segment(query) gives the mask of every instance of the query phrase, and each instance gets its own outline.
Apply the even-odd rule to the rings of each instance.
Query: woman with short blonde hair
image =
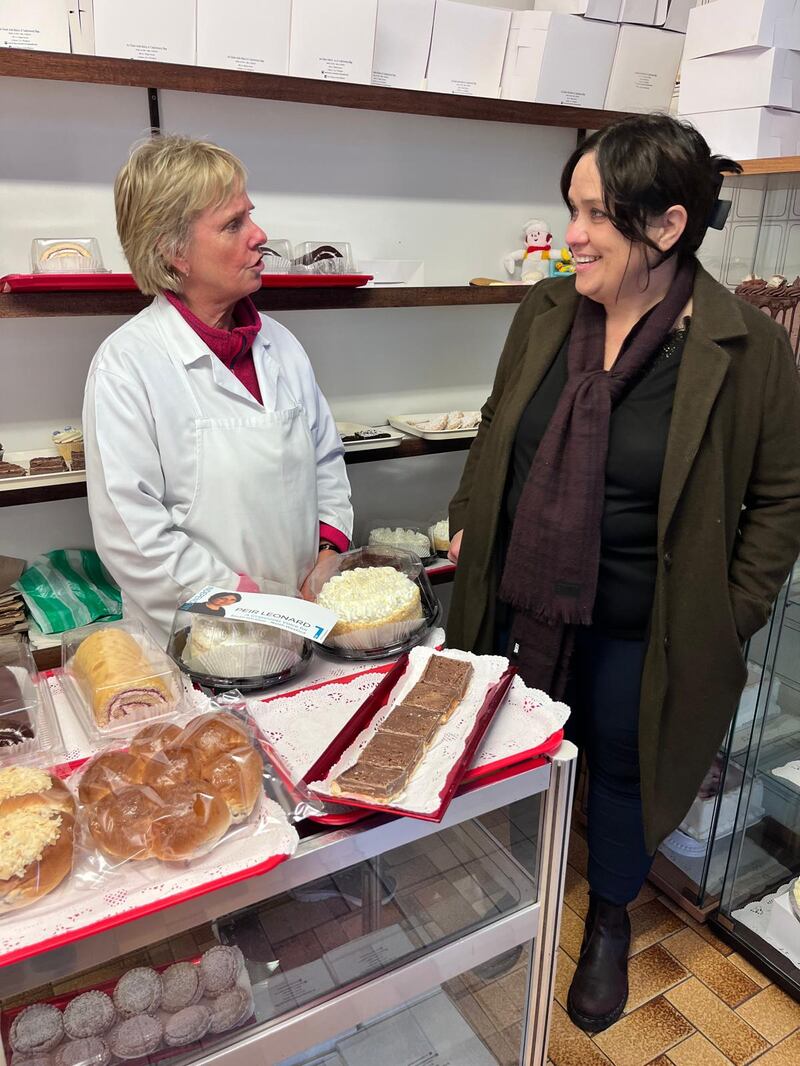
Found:
[[[148,296],[167,290],[180,292],[181,278],[171,261],[188,239],[192,222],[207,207],[220,204],[246,185],[247,173],[241,161],[230,152],[211,143],[176,135],[155,137],[137,146],[117,175],[114,192],[118,234],[132,273],[140,290]]]
[[[244,165],[233,154],[211,143],[180,136],[164,136],[136,146],[117,176],[114,189],[118,234],[138,287],[154,301],[104,341],[91,364],[83,406],[89,505],[97,551],[122,589],[125,614],[139,619],[164,642],[175,610],[187,591],[212,586],[228,591],[256,591],[266,579],[304,590],[313,569],[332,553],[347,549],[352,528],[352,511],[342,443],[301,344],[284,326],[257,312],[251,296],[260,290],[266,234],[252,219]]]

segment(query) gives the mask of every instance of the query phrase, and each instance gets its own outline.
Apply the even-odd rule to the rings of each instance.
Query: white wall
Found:
[[[559,241],[568,221],[557,190],[560,168],[575,143],[574,131],[167,92],[161,98],[163,129],[210,137],[241,155],[248,168],[257,218],[273,237],[351,241],[357,258],[424,258],[427,284],[463,284],[476,275],[500,275],[503,254],[519,244],[521,223],[531,214],[544,216]],[[145,90],[0,78],[0,274],[28,269],[30,240],[37,236],[98,236],[109,268],[126,269],[114,228],[112,182],[132,142],[146,134],[148,115]],[[485,399],[514,307],[482,307],[279,313],[275,315],[301,337],[337,418],[380,423],[388,414],[477,406]],[[0,440],[10,449],[43,446],[52,428],[78,420],[86,371],[97,344],[122,321],[114,318],[0,320]],[[463,465],[464,452],[415,460],[383,462],[350,467],[359,526],[382,516],[413,519],[444,512]],[[0,509],[0,553],[31,557],[50,548],[91,543],[85,499]]]

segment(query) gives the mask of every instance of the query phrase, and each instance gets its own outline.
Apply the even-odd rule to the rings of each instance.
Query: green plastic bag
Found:
[[[121,618],[122,612],[121,593],[103,566],[96,551],[75,549],[51,551],[37,558],[13,585],[22,595],[33,619],[44,633],[59,633],[98,621],[109,621]]]

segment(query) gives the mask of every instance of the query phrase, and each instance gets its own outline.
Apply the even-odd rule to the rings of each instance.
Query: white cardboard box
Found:
[[[691,9],[695,7],[702,0],[670,0],[666,20],[664,24],[664,29],[682,33],[686,33],[689,16]]]
[[[800,114],[790,111],[767,108],[749,108],[684,115],[680,116],[693,124],[707,141],[713,153],[725,155],[735,160],[800,155]]]
[[[398,88],[423,89],[431,41],[436,0],[378,0],[378,6],[372,74],[372,84]]]
[[[197,64],[202,66],[287,75],[289,64],[289,45],[292,4],[290,0],[226,0],[197,0]],[[247,33],[242,33],[242,27],[246,27]]]
[[[667,16],[668,0],[622,0],[619,22],[655,26],[663,26]]]
[[[682,114],[756,107],[777,107],[800,111],[800,52],[783,49],[767,49],[754,48],[684,61],[681,72],[679,108]]]
[[[122,58],[194,65],[196,58],[196,0],[135,0],[94,0],[95,54]]]
[[[620,21],[620,14],[623,0],[534,0],[533,7],[535,11],[548,11],[558,13],[584,15],[589,18],[615,22]]]
[[[94,16],[92,0],[65,0],[68,12],[68,20],[71,52],[78,54],[95,54],[94,26]]]
[[[371,82],[377,12],[377,0],[293,0],[290,50],[289,73],[294,76],[315,78],[332,81],[367,84]]]
[[[428,91],[475,96],[498,97],[512,12],[504,9],[482,7],[450,0],[437,0],[427,76]]]
[[[619,36],[605,101],[605,109],[645,113],[655,111],[668,112],[672,98],[683,46],[683,35],[669,32],[662,29],[635,25],[622,25],[619,29]]]
[[[715,0],[715,2],[694,7],[689,15],[686,37],[685,58],[690,59],[751,47],[775,47],[800,49],[800,0]]]
[[[64,0],[0,0],[0,47],[63,52],[70,52],[68,13]]]
[[[505,98],[603,109],[619,31],[617,24],[542,11],[520,11],[512,14],[501,85],[501,96]]]

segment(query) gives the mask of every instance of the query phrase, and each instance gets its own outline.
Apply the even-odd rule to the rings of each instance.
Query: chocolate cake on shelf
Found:
[[[0,478],[14,478],[27,476],[27,471],[21,466],[17,464],[5,461],[0,461]]]
[[[59,473],[67,471],[68,467],[64,459],[60,456],[41,456],[30,459],[30,474],[35,475],[49,473]]]
[[[766,280],[750,274],[735,288],[735,294],[754,306],[762,310],[779,323],[787,330],[795,357],[795,361],[800,371],[800,304],[800,276],[790,283],[781,275],[775,275]]]

